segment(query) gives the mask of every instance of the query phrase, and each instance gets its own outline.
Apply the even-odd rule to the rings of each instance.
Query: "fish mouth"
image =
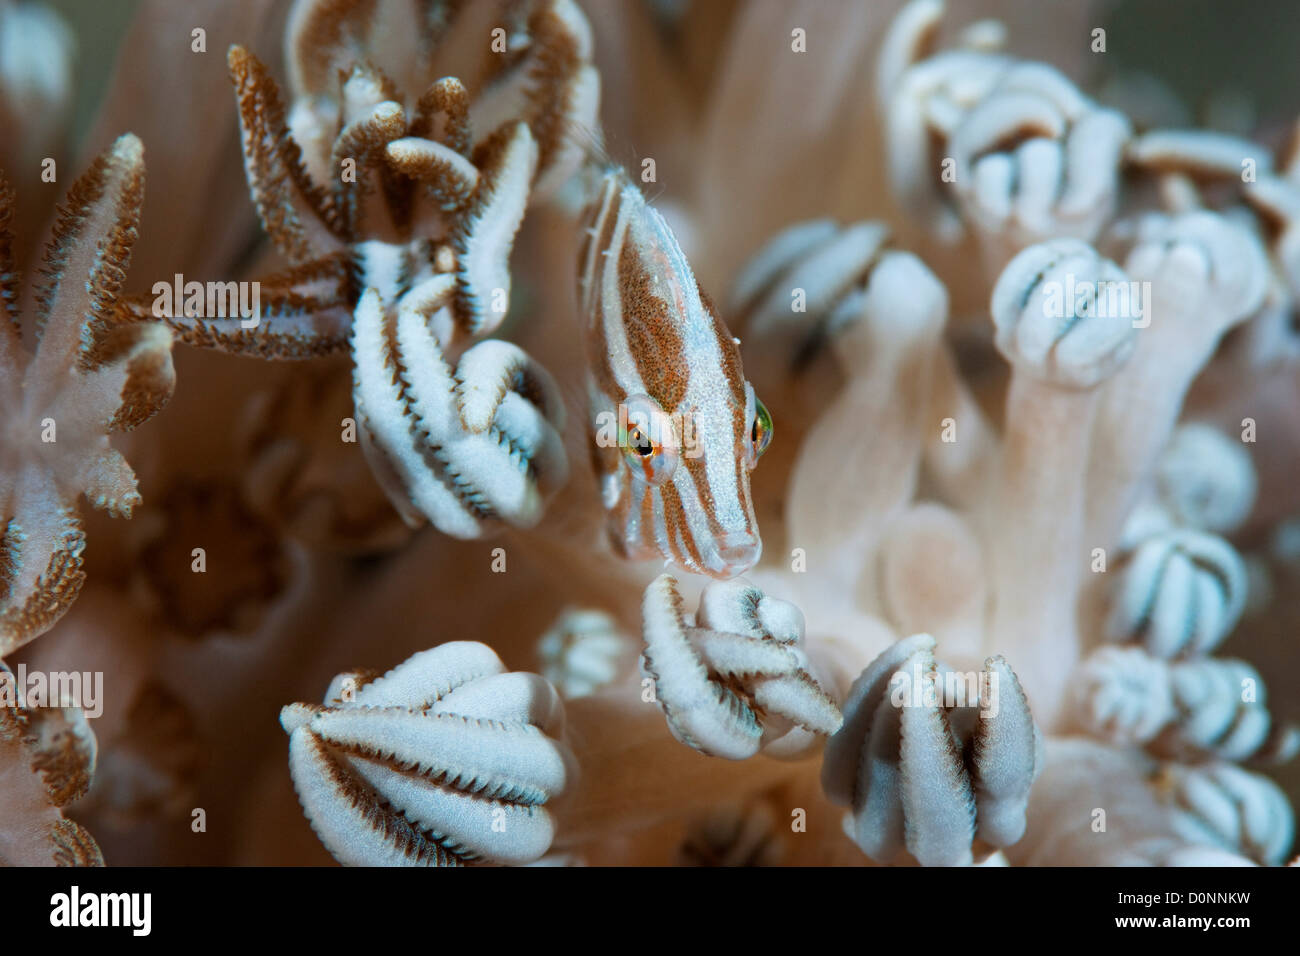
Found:
[[[730,578],[745,573],[757,563],[762,553],[762,540],[756,533],[748,531],[736,531],[720,534],[714,541],[708,553],[704,555],[705,571],[712,576],[723,578]]]

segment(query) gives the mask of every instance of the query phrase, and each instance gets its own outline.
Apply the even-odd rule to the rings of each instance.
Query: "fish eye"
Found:
[[[626,447],[636,454],[643,458],[650,457],[655,452],[653,444],[638,426],[632,425],[628,430],[626,442]]]
[[[633,472],[639,474],[649,485],[660,485],[671,479],[678,466],[678,437],[671,419],[654,400],[646,396],[632,396],[627,401],[621,416],[619,442],[626,463]]]
[[[754,459],[760,458],[772,441],[773,425],[770,414],[763,403],[755,397],[755,413],[751,427],[750,436],[752,446],[754,450]]]

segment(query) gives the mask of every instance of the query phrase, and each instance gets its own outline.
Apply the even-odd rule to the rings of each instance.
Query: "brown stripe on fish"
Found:
[[[638,373],[648,395],[656,400],[662,408],[670,413],[678,407],[685,395],[689,382],[689,365],[691,358],[685,351],[682,337],[677,327],[680,321],[675,315],[672,305],[656,292],[651,273],[636,244],[624,242],[618,261],[618,279],[629,351],[634,358]]]
[[[677,503],[677,513],[675,519],[676,525],[680,530],[682,539],[687,546],[689,560],[692,566],[697,569],[704,569],[705,563],[699,545],[686,517],[684,507],[681,501],[680,492],[674,487],[675,496]],[[709,524],[713,523],[710,515]]]

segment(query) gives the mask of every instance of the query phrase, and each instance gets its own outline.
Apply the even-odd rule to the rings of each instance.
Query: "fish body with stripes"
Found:
[[[762,546],[750,492],[750,474],[771,437],[771,420],[743,373],[738,344],[699,285],[670,227],[620,168],[592,170],[579,263],[579,302],[585,329],[593,456],[613,546],[622,556],[634,560],[658,557],[683,569],[723,579],[742,574],[758,561]]]

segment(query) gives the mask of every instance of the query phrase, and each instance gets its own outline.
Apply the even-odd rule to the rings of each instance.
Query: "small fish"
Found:
[[[750,491],[750,473],[772,438],[772,419],[744,377],[738,345],[699,286],[670,227],[618,167],[601,171],[585,214],[586,235],[580,253],[579,298],[585,325],[593,456],[615,550],[633,561],[658,556],[686,570],[726,579],[743,573],[758,561],[762,548]]]

